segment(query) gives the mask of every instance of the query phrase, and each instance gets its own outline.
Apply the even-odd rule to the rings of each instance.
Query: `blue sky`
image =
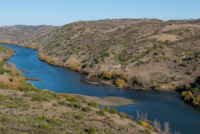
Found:
[[[48,25],[61,26],[65,24],[82,20],[97,20],[101,19],[130,18],[155,18],[164,20],[185,19],[200,19],[200,0],[0,0],[1,4],[0,11],[1,9],[0,16],[1,20],[0,21],[0,26],[6,26],[19,24],[30,25]]]

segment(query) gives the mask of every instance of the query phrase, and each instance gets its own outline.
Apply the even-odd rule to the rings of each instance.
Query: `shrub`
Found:
[[[89,63],[85,63],[82,67],[83,68],[87,68],[89,65]]]
[[[82,101],[82,102],[87,104],[88,102],[84,97]]]
[[[160,48],[166,48],[162,45],[160,45]]]
[[[113,73],[112,76],[113,80],[114,79],[120,76],[120,74],[118,73]]]
[[[88,132],[89,134],[93,134],[96,133],[96,129],[94,127],[90,127],[88,130]]]
[[[90,60],[87,59],[85,59],[81,62],[84,63],[88,61]]]
[[[158,55],[159,55],[159,52],[156,52],[153,54]]]
[[[109,72],[105,71],[100,73],[99,72],[99,77],[101,77],[103,79],[111,79],[112,78],[112,74]]]
[[[119,116],[123,119],[127,116],[126,113],[121,112],[120,111]]]
[[[193,104],[197,106],[200,106],[200,96],[198,96],[193,99]]]
[[[51,129],[51,127],[46,123],[41,123],[39,127],[42,129]]]
[[[65,101],[61,101],[57,103],[60,105],[65,106],[66,104],[66,102]]]
[[[27,86],[19,86],[18,89],[24,92],[32,91],[31,90],[31,86],[25,85]]]
[[[77,104],[75,102],[71,102],[69,105],[69,106],[73,106],[73,107]]]
[[[0,88],[2,89],[4,87],[2,82],[1,84],[0,82]]]
[[[109,106],[105,106],[104,108],[104,112],[105,111],[109,112]]]
[[[144,86],[148,86],[149,84],[149,75],[146,73],[138,73],[136,76],[137,80],[137,84],[144,87]]]
[[[138,119],[137,123],[142,126],[143,124],[143,122],[139,120]]]
[[[32,101],[45,101],[49,102],[53,99],[61,98],[62,96],[61,95],[51,91],[45,91],[42,93],[38,93],[34,94],[34,95],[31,100]]]
[[[71,102],[77,102],[77,98],[75,97],[70,97],[65,99],[68,101]]]
[[[52,105],[56,107],[58,107],[58,103],[53,103]]]
[[[102,109],[100,109],[97,113],[102,116],[106,115],[105,114],[104,110]]]
[[[82,103],[76,103],[75,108],[79,108],[79,109],[83,107],[81,104]]]
[[[48,117],[47,122],[51,123],[55,123],[57,122],[53,119],[55,118],[49,118]]]
[[[93,109],[89,106],[88,106],[84,108],[83,109],[84,112],[88,112],[92,110]]]
[[[93,101],[92,101],[87,105],[94,107],[98,107],[98,106],[97,102]]]
[[[23,96],[26,97],[31,97],[31,94],[29,93],[24,93]]]
[[[0,70],[0,74],[4,74],[4,70]]]
[[[155,84],[153,87],[153,89],[157,91],[161,91],[162,90],[160,84]]]
[[[112,114],[117,114],[117,112],[116,108],[110,108],[109,112]]]
[[[0,120],[4,122],[8,121],[8,117],[9,116],[5,115],[3,116],[2,116]]]
[[[190,99],[193,95],[191,91],[185,91],[181,93],[181,96],[184,97],[184,100],[190,100]]]
[[[128,74],[123,74],[122,76],[121,74],[121,79],[122,79],[126,80],[128,76],[126,75]]]
[[[46,120],[47,117],[45,115],[41,115],[34,118],[37,120],[42,121]]]
[[[4,99],[4,97],[1,93],[0,95],[0,101],[1,103]]]
[[[125,84],[124,80],[120,79],[117,79],[115,82],[116,86],[118,86],[118,87],[124,84]]]
[[[75,116],[75,118],[81,120],[82,118],[83,120],[85,116],[83,114],[79,114]]]
[[[151,134],[151,130],[147,129],[145,129],[145,133],[146,132],[149,134]]]
[[[110,57],[110,53],[109,52],[105,52],[103,55],[103,56],[108,57]]]

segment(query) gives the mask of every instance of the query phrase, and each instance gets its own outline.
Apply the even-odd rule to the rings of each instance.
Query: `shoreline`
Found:
[[[77,72],[81,74],[85,74],[88,76],[83,77],[84,81],[82,82],[89,84],[103,86],[108,86],[113,87],[117,89],[121,89],[122,90],[126,88],[127,89],[135,90],[139,90],[146,91],[153,90],[153,88],[151,87],[141,87],[128,84],[127,83],[122,86],[118,87],[114,84],[113,85],[112,79],[109,81],[105,81],[101,80],[97,82],[94,82],[89,79],[91,77],[89,77],[90,72],[86,72],[82,70],[72,69],[70,67],[58,65],[53,64],[49,64],[47,61],[43,60],[42,60],[38,57],[39,60],[43,62],[45,62],[50,65],[52,65],[56,67],[62,67],[66,69],[69,69],[70,71]],[[154,90],[158,92],[165,91],[177,91],[177,88],[172,88],[172,89],[169,87],[165,88],[162,88],[162,90],[158,89],[159,90]],[[1,44],[5,44],[17,46],[25,48],[29,48],[31,49],[38,50],[38,54],[39,52],[38,48],[36,49],[35,49],[32,47],[30,47],[26,45],[23,46],[14,44],[14,43],[11,44],[7,43],[3,43]],[[196,106],[190,103],[189,104],[192,106],[196,108],[197,108]],[[187,101],[183,101],[186,103],[187,103],[189,102]]]
[[[124,106],[131,105],[135,105],[137,104],[134,100],[121,97],[113,96],[108,96],[103,98],[94,96],[89,96],[77,94],[68,94],[70,95],[83,97],[89,102],[94,101],[98,103],[98,105],[103,106],[109,106],[113,107]]]
[[[44,60],[40,60],[42,59],[38,58],[40,61],[45,62],[50,65],[57,67],[61,67],[69,70],[75,72],[82,74],[84,74],[88,75],[83,78],[87,81],[84,81],[90,84],[103,86],[101,85],[104,85],[111,86],[118,89],[124,89],[128,87],[128,89],[145,90],[143,91],[148,90],[152,90],[152,88],[150,87],[144,87],[134,86],[130,84],[126,83],[123,87],[118,87],[115,85],[111,83],[113,82],[105,81],[94,82],[85,77],[88,77],[90,72],[86,72],[82,70],[74,70],[70,69],[70,67],[59,65],[50,64],[46,61]],[[38,48],[36,49],[33,48],[26,45],[20,46],[22,45],[17,45],[11,42],[10,43],[12,44],[7,43],[3,43],[1,44],[6,44],[10,45],[17,46],[25,48],[33,49],[38,51],[39,54]],[[162,90],[160,91],[164,91],[166,90]]]

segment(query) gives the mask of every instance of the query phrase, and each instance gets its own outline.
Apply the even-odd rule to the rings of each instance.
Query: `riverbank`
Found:
[[[111,96],[118,96],[131,99],[136,101],[138,105],[132,105],[117,107],[115,108],[119,111],[123,111],[129,115],[133,115],[135,120],[137,116],[137,110],[144,113],[148,113],[148,119],[151,120],[157,119],[160,123],[164,124],[165,121],[169,121],[172,130],[179,130],[183,134],[190,133],[186,127],[181,127],[185,125],[183,124],[188,124],[189,127],[195,131],[193,132],[198,132],[198,129],[194,126],[198,122],[197,118],[199,118],[198,109],[194,109],[179,99],[180,94],[177,92],[158,92],[150,91],[128,90],[126,89],[122,90],[118,90],[114,88],[110,87],[95,86],[90,84],[82,84],[79,80],[83,75],[63,68],[51,66],[37,59],[37,51],[20,47],[14,46],[9,46],[13,49],[20,50],[13,55],[11,59],[6,62],[11,62],[15,64],[17,68],[22,69],[27,69],[28,73],[23,74],[28,77],[39,78],[45,81],[42,82],[32,81],[36,86],[42,89],[47,89],[59,93],[81,94],[81,95],[102,97]],[[187,120],[182,118],[183,115],[188,117]],[[175,114],[180,112],[183,114]],[[3,44],[7,47],[8,45]]]
[[[125,88],[143,90],[147,90],[166,91],[175,91],[176,89],[176,85],[186,84],[190,82],[188,80],[184,80],[184,82],[181,76],[180,79],[171,78],[171,76],[166,73],[159,72],[155,71],[151,71],[150,70],[151,74],[145,73],[149,75],[148,77],[152,76],[156,78],[153,80],[150,80],[149,78],[149,82],[148,86],[143,86],[139,85],[137,81],[133,82],[133,78],[136,80],[138,80],[134,78],[137,75],[133,74],[129,75],[126,73],[117,73],[120,76],[126,75],[127,78],[124,78],[122,79],[118,77],[114,78],[109,78],[110,80],[107,79],[106,81],[104,80],[98,79],[100,80],[99,82],[95,82],[91,80],[86,78],[88,83],[98,85],[102,85],[103,83],[107,85],[109,85],[113,87],[122,89]],[[40,52],[42,51],[36,46],[31,46],[22,44],[16,44],[11,42],[7,42],[3,41],[3,43],[18,46],[25,48],[28,48],[38,50],[38,58],[42,61],[54,66],[66,68],[79,73],[88,75],[89,77],[93,76],[98,76],[99,73],[103,73],[106,72],[110,73],[112,72],[104,71],[98,73],[94,73],[93,70],[87,70],[87,71],[75,62],[69,62],[66,64],[61,64],[55,59],[57,58],[51,58]],[[116,82],[113,80],[117,80],[118,79],[123,82],[121,83],[119,84],[121,85],[116,85]],[[163,77],[158,80],[154,80],[158,78],[159,77],[161,76]],[[157,81],[162,81],[162,84],[157,83]],[[141,71],[138,72],[140,73],[135,72],[136,74],[140,74]],[[113,74],[115,74],[116,73],[115,70]]]
[[[15,66],[9,63],[5,64],[1,66],[6,70],[3,74],[0,74],[0,94],[1,106],[0,119],[1,127],[0,132],[5,133],[9,132],[12,133],[19,133],[23,132],[30,133],[41,133],[45,134],[52,133],[52,134],[63,133],[63,132],[68,133],[72,132],[76,134],[88,132],[90,133],[97,132],[101,132],[118,134],[133,134],[131,133],[141,134],[145,132],[151,133],[150,129],[155,130],[150,124],[143,126],[143,121],[140,125],[130,119],[126,118],[126,114],[121,112],[119,114],[115,108],[106,107],[103,109],[99,109],[97,105],[108,106],[118,106],[125,105],[136,104],[135,102],[129,99],[125,99],[120,97],[107,97],[103,98],[71,94],[61,93],[56,93],[51,91],[38,89],[31,82],[26,83],[25,77],[20,75],[20,70],[17,70]]]

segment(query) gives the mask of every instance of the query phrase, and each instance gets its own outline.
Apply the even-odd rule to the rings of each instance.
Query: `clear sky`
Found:
[[[101,19],[130,18],[155,18],[163,20],[186,19],[200,19],[200,0],[0,0],[1,5],[0,8],[0,26],[6,26],[19,24],[30,25],[48,25],[61,26],[65,24],[82,20],[97,20]]]

